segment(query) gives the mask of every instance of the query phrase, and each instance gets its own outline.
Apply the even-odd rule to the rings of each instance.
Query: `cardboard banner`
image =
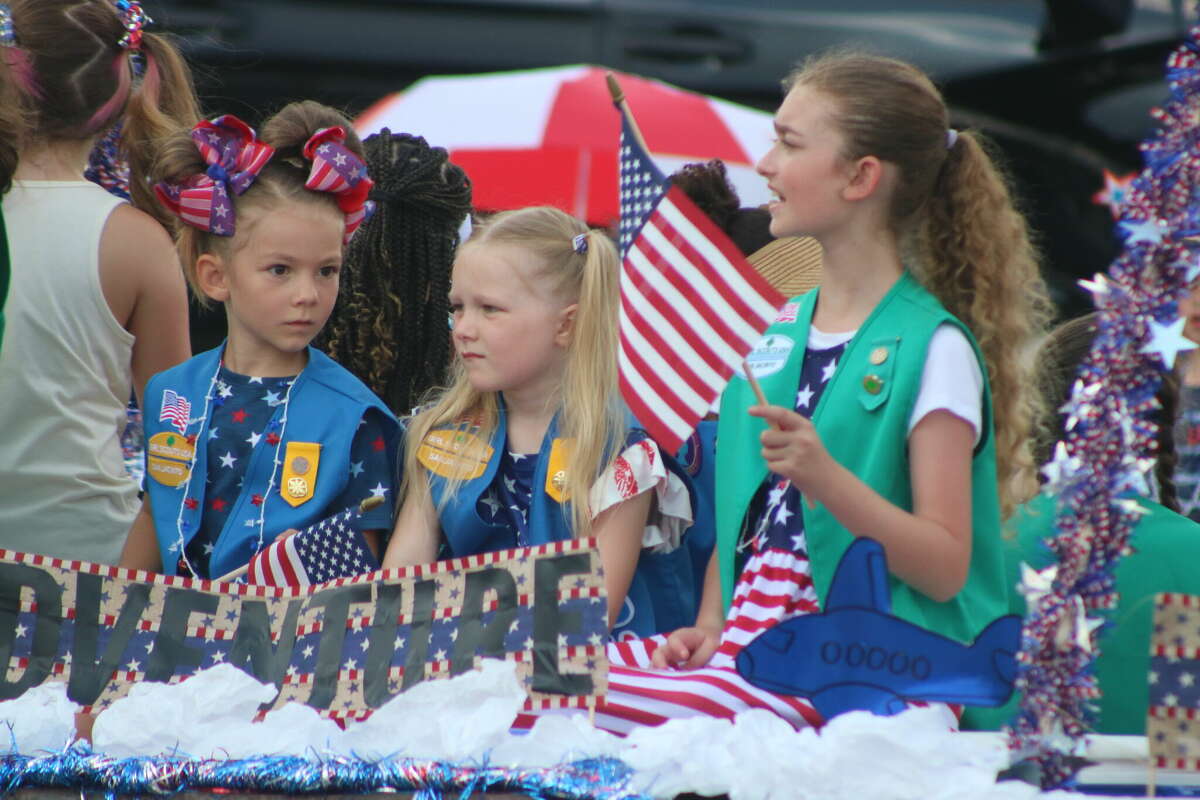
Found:
[[[1180,770],[1200,770],[1200,596],[1174,593],[1160,593],[1156,596],[1150,645],[1148,679],[1147,738],[1151,763],[1160,768]]]
[[[515,661],[534,708],[591,707],[607,688],[607,600],[594,539],[562,542],[368,574],[303,588],[281,588],[202,581],[0,550],[0,692],[0,700],[8,700],[45,681],[65,681],[71,701],[99,710],[123,696],[136,681],[177,682],[218,663],[230,663],[280,691],[264,711],[291,701],[304,703],[333,718],[360,719],[398,693],[422,681],[453,676],[472,669],[483,656]]]

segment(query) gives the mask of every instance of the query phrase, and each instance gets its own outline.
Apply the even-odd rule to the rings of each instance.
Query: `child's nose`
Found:
[[[771,148],[759,159],[755,166],[755,170],[760,176],[769,177],[772,172],[770,160],[771,161],[773,150],[775,148]]]
[[[319,288],[316,280],[310,277],[301,276],[295,285],[295,300],[298,304],[309,305],[315,304],[319,298]]]

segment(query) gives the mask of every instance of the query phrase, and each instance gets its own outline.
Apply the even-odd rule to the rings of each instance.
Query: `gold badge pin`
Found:
[[[863,387],[870,395],[877,395],[883,390],[884,382],[880,376],[873,374],[869,374],[863,378]]]
[[[888,348],[881,346],[872,350],[869,356],[870,363],[877,366],[883,364],[887,359],[889,355]]]
[[[552,477],[551,482],[553,487],[560,492],[564,490],[566,485],[566,474],[565,470],[558,470]]]
[[[301,477],[292,477],[287,482],[287,490],[289,495],[294,498],[301,498],[308,494],[308,481]]]
[[[296,456],[291,463],[291,470],[297,475],[304,475],[309,471],[310,465],[308,459],[302,456]]]

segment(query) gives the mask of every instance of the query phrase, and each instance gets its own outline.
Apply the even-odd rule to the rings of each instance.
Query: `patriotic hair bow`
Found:
[[[322,129],[313,134],[306,143],[303,150],[305,158],[311,160],[312,166],[305,184],[307,189],[334,194],[339,207],[345,216],[345,223],[343,243],[348,243],[356,230],[374,210],[374,204],[366,201],[374,182],[368,176],[366,166],[362,159],[345,146],[346,132],[341,125]]]
[[[235,233],[234,209],[231,194],[241,195],[248,189],[273,155],[274,149],[258,139],[253,129],[232,115],[223,115],[211,121],[202,121],[193,128],[191,138],[208,166],[204,173],[192,176],[180,184],[161,182],[155,186],[156,194],[163,205],[187,224],[216,235],[231,236]]]

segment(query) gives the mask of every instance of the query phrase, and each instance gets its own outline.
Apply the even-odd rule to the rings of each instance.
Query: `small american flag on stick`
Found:
[[[301,530],[291,536],[275,541],[253,556],[248,565],[247,581],[252,584],[279,586],[304,586],[361,574],[379,569],[380,565],[368,546],[359,525],[363,514],[383,500],[372,496],[356,507],[348,508]]]
[[[619,249],[622,256],[619,367],[621,391],[627,404],[644,427],[669,453],[677,450],[725,387],[734,371],[773,320],[785,299],[747,262],[735,244],[677,187],[672,186],[649,156],[613,76],[609,76],[610,89],[623,118],[620,151],[620,208]]]

